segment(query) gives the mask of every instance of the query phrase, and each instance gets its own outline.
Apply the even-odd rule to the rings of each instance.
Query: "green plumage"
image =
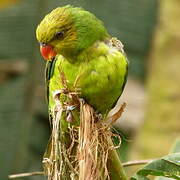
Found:
[[[107,32],[102,22],[96,18],[93,14],[80,8],[75,8],[71,6],[65,6],[54,10],[44,18],[37,28],[36,33],[37,38],[40,43],[53,47],[53,50],[57,52],[56,58],[48,59],[46,67],[46,74],[47,96],[49,107],[49,113],[53,111],[55,105],[55,101],[53,97],[53,93],[64,88],[62,81],[61,74],[62,71],[64,73],[67,83],[68,88],[73,91],[78,89],[79,97],[83,98],[87,103],[94,107],[95,110],[105,116],[113,107],[122,93],[126,82],[128,67],[128,62],[123,50],[123,46],[120,41],[115,38],[112,38]],[[108,165],[110,173],[110,177],[113,179],[121,179],[122,176],[119,170],[121,166],[115,151],[111,152],[108,158]],[[70,145],[70,136],[68,127],[69,123],[65,117],[66,113],[63,113],[61,118],[61,140],[66,144],[68,149]],[[72,111],[76,125],[79,123],[79,115],[78,108]]]
[[[93,14],[80,8],[73,7],[68,5],[68,6],[56,8],[42,20],[36,31],[36,35],[39,42],[46,43],[52,45],[55,49],[58,52],[65,57],[70,61],[76,61],[76,59],[77,55],[87,48],[89,47],[98,40],[103,40],[109,37],[109,36],[101,21],[96,18]],[[64,34],[64,38],[59,41],[55,34],[60,31],[65,33]]]
[[[68,87],[72,89],[74,84],[75,80],[78,79],[76,83],[76,88],[80,89],[81,94],[79,96],[83,98],[90,104],[98,111],[104,114],[110,110],[117,100],[121,94],[123,90],[126,79],[127,67],[127,61],[124,55],[118,49],[107,44],[103,42],[98,41],[90,48],[81,54],[80,53],[79,61],[73,64],[66,60],[63,56],[59,55],[56,60],[53,74],[50,79],[49,85],[49,89],[50,95],[49,99],[50,109],[54,102],[52,96],[52,92],[59,89],[63,88],[60,79],[60,70],[64,72],[66,77],[68,81]]]
[[[42,43],[46,43],[52,45],[58,54],[54,60],[46,63],[48,68],[46,77],[47,81],[49,101],[50,110],[54,103],[52,97],[53,91],[63,88],[59,76],[59,69],[64,72],[68,81],[68,85],[72,88],[74,81],[78,78],[77,86],[80,90],[81,94],[80,96],[83,98],[98,111],[104,114],[110,110],[116,102],[123,90],[126,80],[128,63],[122,48],[120,41],[114,38],[112,39],[108,34],[104,26],[101,21],[97,19],[94,15],[80,8],[75,8],[69,5],[54,10],[44,18],[38,27],[36,32],[38,41]],[[63,39],[58,39],[55,34],[60,31],[65,33]]]

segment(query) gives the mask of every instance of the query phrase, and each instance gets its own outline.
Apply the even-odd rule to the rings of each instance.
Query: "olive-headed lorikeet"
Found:
[[[37,39],[40,44],[40,50],[43,57],[47,60],[46,71],[47,92],[49,108],[50,112],[54,108],[55,104],[53,96],[53,92],[62,88],[63,88],[62,82],[60,79],[60,74],[59,69],[61,69],[65,75],[67,82],[69,88],[73,88],[75,82],[80,92],[79,96],[85,100],[89,104],[99,113],[106,115],[109,110],[113,107],[122,93],[126,82],[128,67],[128,62],[122,46],[121,42],[115,38],[112,38],[108,33],[102,22],[91,13],[83,9],[68,5],[63,7],[59,7],[55,9],[47,15],[44,18],[38,26],[36,32]]]

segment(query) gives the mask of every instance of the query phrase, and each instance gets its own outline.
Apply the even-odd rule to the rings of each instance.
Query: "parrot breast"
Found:
[[[75,80],[76,81],[76,85],[78,89],[80,89],[81,94],[80,95],[85,101],[91,105],[99,112],[103,114],[107,113],[113,106],[116,102],[120,96],[123,90],[126,80],[128,62],[125,55],[121,51],[114,47],[109,43],[101,42],[97,42],[89,49],[83,54],[79,57],[79,61],[76,63],[71,63],[66,59],[63,56],[59,55],[57,57],[53,75],[50,80],[49,85],[49,104],[50,108],[53,108],[54,102],[52,95],[54,91],[61,89],[63,87],[59,78],[59,68],[63,71],[66,77],[69,87],[73,88]]]

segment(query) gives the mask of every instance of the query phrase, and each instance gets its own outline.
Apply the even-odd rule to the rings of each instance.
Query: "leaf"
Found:
[[[178,137],[175,141],[175,142],[172,147],[170,152],[172,153],[176,153],[180,152],[180,137]],[[158,177],[154,180],[172,180],[170,178],[162,177]]]
[[[141,169],[132,177],[131,176],[131,180],[149,180],[148,175],[158,176],[162,176],[166,177],[180,180],[180,153],[175,153],[168,155],[159,159],[153,161],[145,166]]]
[[[178,137],[172,147],[171,152],[174,153],[178,153],[179,152],[180,154],[180,137]]]

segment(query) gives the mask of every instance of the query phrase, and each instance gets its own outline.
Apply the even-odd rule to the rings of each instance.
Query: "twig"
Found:
[[[121,106],[118,111],[109,117],[107,119],[108,122],[110,122],[110,124],[114,124],[121,116],[124,111],[125,107],[126,107],[126,103],[124,102]]]
[[[136,160],[134,161],[130,161],[123,163],[122,162],[123,167],[132,166],[137,165],[141,165],[149,163],[153,161],[154,160]]]
[[[44,175],[44,172],[42,171],[38,171],[40,172],[34,172],[22,173],[9,175],[8,178],[11,179],[23,177],[25,177],[37,175]]]

